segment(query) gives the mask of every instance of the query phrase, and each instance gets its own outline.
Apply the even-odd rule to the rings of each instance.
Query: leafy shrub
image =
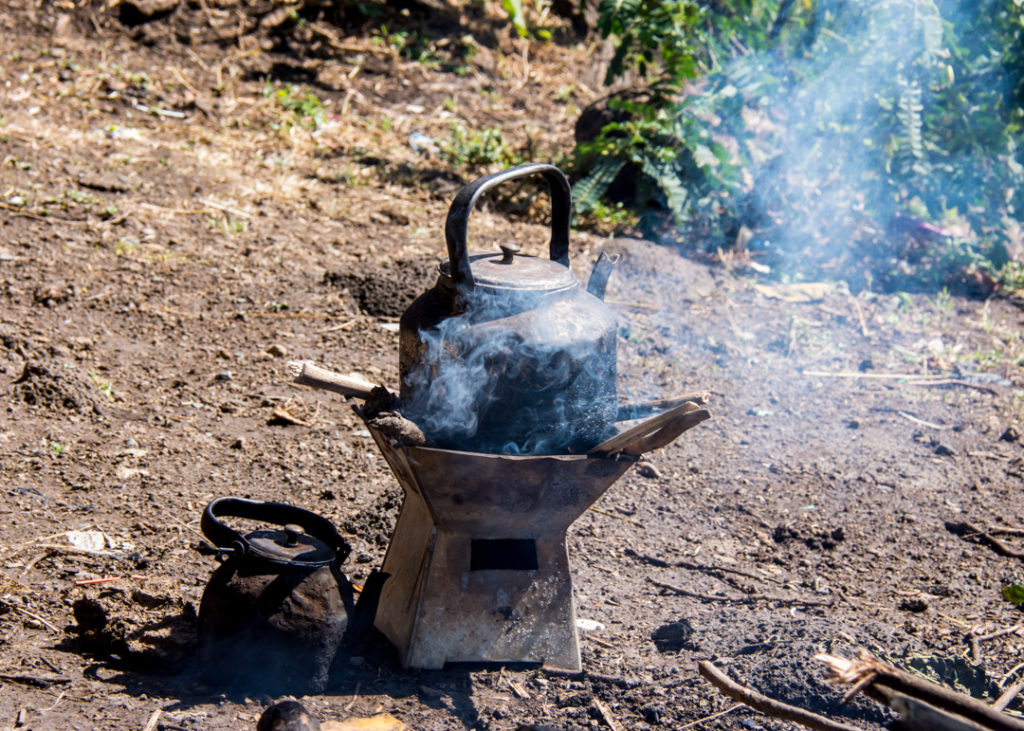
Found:
[[[737,0],[699,3],[688,0],[604,0],[600,6],[600,31],[618,42],[606,81],[611,84],[633,73],[651,92],[639,101],[634,97],[608,102],[619,120],[606,125],[597,139],[578,145],[574,159],[585,175],[577,185],[579,210],[592,208],[625,163],[638,170],[634,197],[646,233],[696,250],[745,245],[784,272],[852,278],[861,286],[990,286],[1010,257],[1007,221],[1021,221],[1024,207],[1015,191],[1024,183],[1024,158],[1018,142],[1024,117],[1024,5],[1019,1],[889,0],[869,4],[854,0]]]

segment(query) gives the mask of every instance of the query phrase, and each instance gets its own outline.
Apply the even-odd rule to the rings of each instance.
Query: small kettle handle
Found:
[[[572,203],[571,190],[568,180],[562,171],[548,163],[529,163],[480,178],[464,187],[457,195],[451,206],[446,220],[445,231],[451,276],[457,291],[462,292],[472,291],[474,280],[470,267],[467,245],[467,229],[469,216],[481,194],[509,180],[536,174],[543,175],[548,183],[552,200],[552,227],[549,247],[551,260],[568,267],[569,233]]]
[[[202,515],[200,526],[204,535],[219,549],[233,551],[237,554],[256,557],[276,563],[282,563],[280,558],[268,555],[252,544],[238,532],[218,519],[223,516],[251,519],[282,526],[290,524],[298,525],[310,536],[323,542],[336,552],[337,563],[341,563],[346,559],[351,549],[346,541],[329,520],[307,510],[282,503],[249,500],[242,498],[223,497],[212,500],[206,507]],[[287,561],[289,565],[307,565],[301,561]]]

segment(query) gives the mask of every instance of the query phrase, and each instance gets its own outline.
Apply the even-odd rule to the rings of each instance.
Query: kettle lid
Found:
[[[287,524],[281,529],[260,529],[246,535],[250,553],[266,559],[271,559],[275,563],[294,564],[308,567],[318,565],[329,565],[337,559],[337,553],[325,543],[305,533],[302,527],[296,524]]]
[[[501,253],[473,252],[468,257],[475,290],[529,294],[547,294],[571,290],[579,286],[579,282],[565,264],[548,259],[520,254],[520,246],[513,244],[501,245]],[[451,280],[451,262],[444,262],[439,266],[443,278]]]
[[[221,497],[213,500],[207,505],[202,515],[200,526],[203,533],[214,545],[218,553],[229,553],[241,559],[254,559],[287,566],[318,567],[343,562],[351,550],[344,538],[328,520],[312,512],[282,503],[257,501],[240,498]],[[225,515],[262,521],[284,527],[283,529],[257,530],[244,536],[220,520]]]

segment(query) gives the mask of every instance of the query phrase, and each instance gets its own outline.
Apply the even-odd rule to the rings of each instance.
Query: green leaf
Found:
[[[526,23],[522,0],[502,0],[502,7],[508,13],[513,24],[518,34],[522,37],[527,37],[529,33]]]
[[[572,190],[575,207],[578,213],[585,213],[593,209],[607,190],[609,186],[624,165],[625,161],[608,157],[601,157],[593,165],[588,175],[577,183]]]
[[[1002,587],[1002,592],[1004,599],[1018,606],[1024,605],[1024,585],[1016,584],[1012,584]]]

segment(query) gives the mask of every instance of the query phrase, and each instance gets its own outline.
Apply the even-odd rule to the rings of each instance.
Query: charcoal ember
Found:
[[[658,627],[651,636],[659,652],[663,653],[678,652],[684,649],[692,649],[691,639],[695,630],[692,625],[685,617],[678,620]]]
[[[365,402],[362,409],[363,413],[368,420],[372,420],[385,413],[397,413],[399,405],[398,398],[386,388],[382,386],[376,386],[372,390]]]
[[[415,423],[396,412],[383,412],[368,422],[371,426],[392,439],[396,439],[406,445],[423,446],[427,444],[427,439],[423,432]]]

